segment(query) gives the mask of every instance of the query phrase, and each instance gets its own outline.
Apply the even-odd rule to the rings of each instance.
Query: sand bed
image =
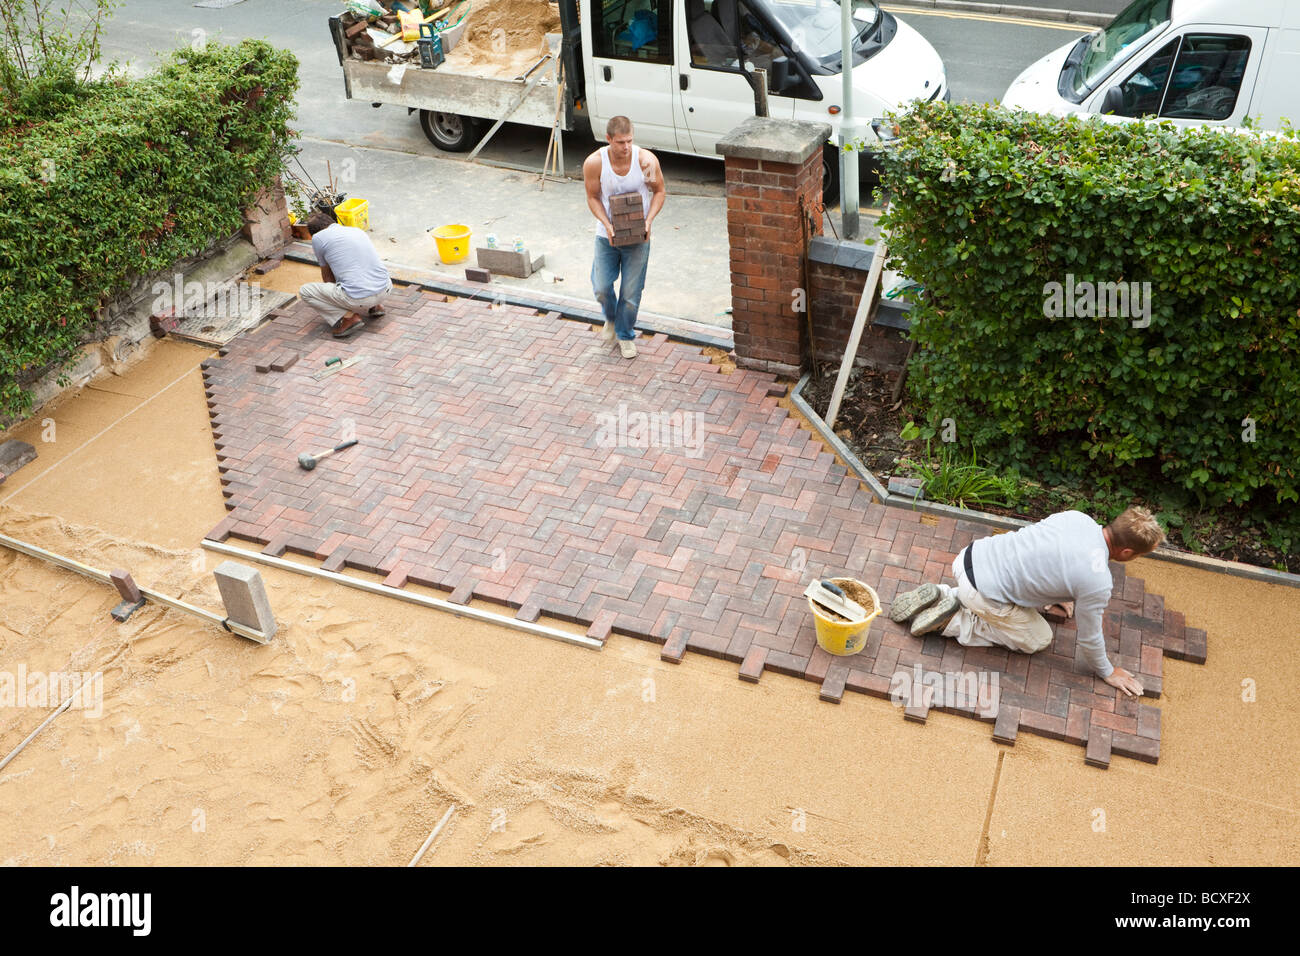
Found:
[[[106,617],[116,598],[108,588],[25,557],[0,551],[0,670],[89,670],[103,673],[103,715],[65,712],[0,774],[0,862],[23,864],[405,864],[451,804],[460,807],[423,863],[751,864],[1294,863],[1300,856],[1300,721],[1286,691],[1300,675],[1291,647],[1300,623],[1299,592],[1145,561],[1132,571],[1210,632],[1210,660],[1204,667],[1167,661],[1163,700],[1165,750],[1156,767],[1118,759],[1107,772],[1084,766],[1079,748],[1024,734],[1012,749],[993,744],[988,725],[941,713],[912,725],[889,703],[850,693],[839,706],[823,703],[808,683],[767,673],[757,686],[738,682],[736,665],[689,654],[680,666],[662,663],[657,645],[615,637],[602,652],[586,650],[269,569],[263,571],[282,630],[269,646],[255,645],[171,611],[149,606],[122,626]],[[127,566],[141,583],[219,609],[211,570],[222,557],[197,550],[199,537],[223,511],[197,363],[211,353],[163,342],[138,366],[70,396],[16,431],[38,439],[43,417],[55,419],[61,438],[0,491],[0,530],[99,567]],[[0,755],[9,752],[51,708],[0,709]],[[1246,678],[1258,682],[1257,701],[1240,700]]]

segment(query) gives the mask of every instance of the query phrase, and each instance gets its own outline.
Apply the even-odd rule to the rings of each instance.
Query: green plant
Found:
[[[920,411],[917,430],[953,417],[959,434],[997,467],[1016,466],[1050,484],[1084,484],[1119,496],[1121,488],[1151,496],[1176,488],[1197,505],[1273,507],[1300,500],[1300,311],[1300,141],[1290,129],[1275,136],[1210,129],[1186,130],[1167,124],[1116,124],[936,103],[920,104],[898,120],[901,135],[882,162],[892,202],[883,224],[890,234],[891,264],[926,288],[910,315],[917,351],[909,366],[909,404]],[[1070,315],[1061,314],[1057,290],[1077,281],[1105,291],[1110,309],[1072,298]],[[1120,282],[1147,301],[1145,315],[1118,308]]]
[[[24,387],[45,370],[62,368],[95,331],[97,311],[139,277],[161,270],[240,230],[243,210],[280,172],[293,133],[288,127],[297,84],[297,58],[262,41],[245,41],[233,47],[208,44],[203,50],[181,49],[150,76],[129,82],[115,78],[54,117],[0,129],[0,287],[0,421],[25,414],[31,401]]]
[[[901,464],[916,477],[921,479],[926,496],[931,499],[964,508],[974,505],[994,505],[1012,508],[1023,496],[1023,487],[1015,476],[1002,476],[978,463],[976,453],[972,449],[969,463],[962,459],[958,450],[946,443],[941,445],[939,456],[932,455],[930,441],[926,440],[925,460],[921,463],[907,458]]]

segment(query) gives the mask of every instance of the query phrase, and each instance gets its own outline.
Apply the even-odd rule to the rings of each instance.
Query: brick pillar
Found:
[[[717,152],[725,157],[728,234],[732,285],[732,323],[738,365],[790,375],[798,374],[802,361],[805,313],[795,311],[796,290],[804,287],[803,262],[805,251],[802,230],[803,208],[821,206],[822,151],[831,131],[829,124],[754,117],[729,132],[717,145]],[[821,233],[821,216],[816,214],[813,234]]]
[[[281,248],[292,239],[286,198],[281,180],[278,176],[273,184],[262,191],[243,213],[244,221],[242,232],[254,247],[259,256],[267,256]]]

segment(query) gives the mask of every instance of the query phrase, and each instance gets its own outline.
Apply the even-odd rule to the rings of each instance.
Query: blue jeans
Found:
[[[596,236],[592,270],[592,284],[595,297],[601,305],[606,321],[614,323],[616,337],[621,340],[635,339],[635,321],[647,271],[650,242],[618,247],[611,245],[606,237]],[[614,283],[621,273],[621,281],[617,298],[614,291]]]

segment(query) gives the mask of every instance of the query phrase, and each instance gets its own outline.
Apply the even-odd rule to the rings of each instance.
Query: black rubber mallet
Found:
[[[356,438],[342,443],[327,451],[314,455],[306,453],[301,453],[298,457],[298,463],[301,468],[308,471],[313,470],[316,466],[318,461],[334,453],[348,448],[358,443]]]

